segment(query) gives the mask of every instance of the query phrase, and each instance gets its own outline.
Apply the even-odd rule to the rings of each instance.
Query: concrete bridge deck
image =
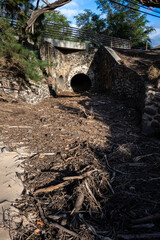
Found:
[[[45,37],[44,40],[46,42],[50,43],[52,46],[66,49],[84,50],[88,50],[89,48],[89,44],[80,42],[76,42],[64,40],[61,40],[50,38]]]

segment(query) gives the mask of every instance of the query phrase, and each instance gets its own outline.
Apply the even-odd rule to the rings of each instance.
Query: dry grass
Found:
[[[156,81],[160,76],[160,69],[152,65],[152,66],[149,67],[148,72],[148,76],[149,80],[154,81]]]

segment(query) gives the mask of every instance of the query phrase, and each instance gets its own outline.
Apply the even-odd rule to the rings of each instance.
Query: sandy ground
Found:
[[[0,239],[2,240],[6,240],[10,239],[8,227],[5,224],[5,219],[7,216],[7,214],[19,214],[18,210],[11,206],[14,201],[19,198],[24,188],[21,180],[18,176],[24,171],[24,167],[22,157],[26,156],[26,155],[23,151],[25,150],[23,149],[17,149],[17,151],[12,151],[7,147],[5,146],[3,142],[0,142]]]

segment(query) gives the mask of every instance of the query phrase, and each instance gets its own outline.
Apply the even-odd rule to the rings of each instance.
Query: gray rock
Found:
[[[2,153],[7,152],[12,152],[10,151],[12,150],[7,147],[2,147],[1,150]]]
[[[143,120],[147,121],[151,121],[152,119],[150,116],[144,113],[142,119],[143,117]]]
[[[150,107],[145,107],[144,112],[148,114],[153,116],[154,115],[156,114],[156,110]]]
[[[31,128],[29,131],[28,129],[28,134],[31,134],[32,132]]]

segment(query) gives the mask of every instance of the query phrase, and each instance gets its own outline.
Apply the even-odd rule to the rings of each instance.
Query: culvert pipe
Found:
[[[74,92],[79,93],[86,92],[84,91],[89,91],[91,87],[92,83],[91,85],[91,81],[90,79],[86,74],[80,73],[81,74],[76,74],[71,80],[71,86]]]

